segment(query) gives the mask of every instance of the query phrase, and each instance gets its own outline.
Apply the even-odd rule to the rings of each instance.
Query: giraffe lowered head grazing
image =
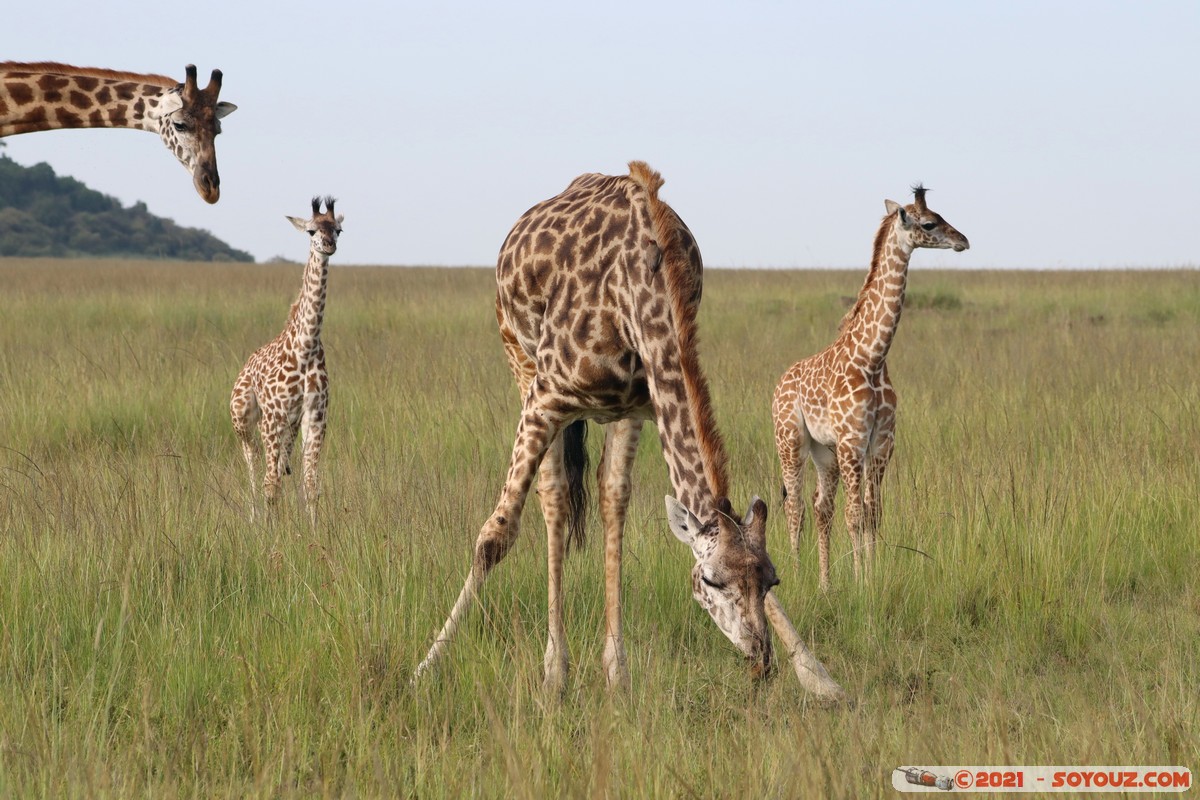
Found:
[[[167,147],[191,174],[196,191],[207,203],[216,203],[221,195],[214,140],[221,130],[220,120],[237,109],[235,105],[218,99],[222,81],[222,71],[214,69],[207,87],[198,88],[196,66],[187,65],[183,84],[166,76],[67,65],[53,62],[0,62],[0,137],[47,130],[71,128],[126,128],[157,132]]]
[[[763,678],[770,672],[772,657],[771,640],[763,602],[766,592],[780,583],[766,549],[765,531],[767,506],[760,498],[754,497],[744,519],[739,522],[734,516],[729,499],[717,500],[715,524],[704,526],[696,516],[674,497],[667,496],[666,501],[669,527],[675,536],[691,548],[696,561],[692,571],[693,598],[707,611],[723,634],[749,658],[753,678]]]

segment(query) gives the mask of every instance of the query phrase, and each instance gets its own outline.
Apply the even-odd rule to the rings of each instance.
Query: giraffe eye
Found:
[[[936,227],[936,223],[932,222],[922,223],[921,227],[927,231],[932,231]]]
[[[176,132],[185,132],[187,128],[186,124],[182,122],[176,121],[172,121],[172,125]]]
[[[718,590],[721,590],[725,588],[725,584],[711,580],[701,572],[701,579],[703,583],[711,588]]]

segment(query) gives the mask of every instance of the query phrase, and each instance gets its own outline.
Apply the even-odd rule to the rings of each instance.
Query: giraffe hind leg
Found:
[[[234,429],[242,448],[243,456],[247,466],[249,481],[249,514],[252,522],[256,515],[256,509],[257,463],[262,457],[262,443],[255,435],[255,428],[261,416],[261,410],[254,392],[248,382],[240,378],[234,388],[230,403],[230,410]]]
[[[622,602],[621,598],[623,534],[631,486],[631,468],[637,449],[643,422],[639,419],[623,419],[607,425],[603,452],[598,471],[599,497],[605,536],[605,642],[602,660],[608,687],[612,690],[629,690],[630,678],[622,630]]]
[[[802,496],[804,473],[808,457],[808,448],[803,440],[807,437],[807,432],[793,420],[776,423],[776,448],[780,463],[783,482],[782,493],[790,544],[793,552],[798,552],[805,519],[805,504]]]
[[[569,667],[569,653],[567,648],[563,610],[562,578],[567,532],[568,497],[563,438],[560,434],[549,446],[540,465],[538,494],[546,528],[547,541],[548,595],[548,628],[547,645],[544,658],[544,690],[550,694],[560,694],[565,690]]]

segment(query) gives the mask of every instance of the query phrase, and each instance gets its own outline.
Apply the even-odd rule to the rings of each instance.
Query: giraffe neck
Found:
[[[905,297],[908,267],[913,247],[900,233],[897,217],[893,214],[884,219],[877,234],[871,267],[856,303],[843,324],[843,334],[852,360],[870,370],[878,370],[885,361],[898,326]]]
[[[176,89],[177,82],[165,76],[137,74],[53,64],[22,64],[7,62],[0,64],[0,137],[47,130],[73,128],[125,128],[160,132],[161,116],[154,112],[162,105],[165,94]]]
[[[295,312],[290,322],[293,343],[297,350],[304,352],[311,350],[319,342],[323,320],[328,274],[328,264],[329,256],[312,249],[305,269],[301,293],[296,305]]]

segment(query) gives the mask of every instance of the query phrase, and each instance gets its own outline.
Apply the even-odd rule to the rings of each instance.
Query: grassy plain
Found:
[[[690,555],[667,534],[661,498],[669,490],[655,435],[643,437],[626,541],[626,621],[634,688],[627,697],[609,697],[599,666],[603,579],[598,535],[567,563],[571,682],[561,705],[540,695],[545,618],[545,558],[540,513],[527,511],[521,541],[495,575],[436,679],[414,690],[407,683],[462,583],[475,534],[496,500],[519,407],[495,331],[490,270],[333,268],[325,331],[333,390],[320,526],[310,530],[290,478],[282,516],[272,524],[247,522],[243,464],[227,417],[228,388],[248,353],[278,333],[299,284],[299,266],[53,262],[0,260],[0,796],[131,797],[469,796],[890,797],[892,769],[903,764],[1135,764],[1200,766],[1200,276],[1195,272],[913,272],[908,306],[890,362],[901,400],[897,452],[884,489],[885,546],[872,584],[854,586],[839,505],[832,592],[820,595],[811,535],[796,559],[787,550],[768,409],[775,380],[793,361],[827,344],[862,273],[710,271],[702,310],[703,358],[732,457],[736,506],[756,492],[770,501],[769,538],[782,583],[777,591],[809,645],[856,701],[849,707],[816,707],[788,671],[755,691],[734,651],[689,596]]]

